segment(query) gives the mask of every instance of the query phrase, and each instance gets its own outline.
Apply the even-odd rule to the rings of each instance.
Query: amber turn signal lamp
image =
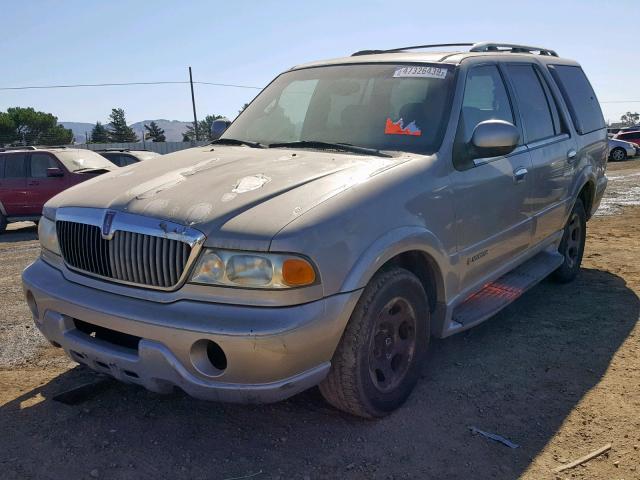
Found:
[[[287,285],[294,286],[300,286],[309,285],[315,282],[316,275],[314,269],[307,261],[300,259],[295,259],[291,258],[285,260],[282,265],[282,279]]]

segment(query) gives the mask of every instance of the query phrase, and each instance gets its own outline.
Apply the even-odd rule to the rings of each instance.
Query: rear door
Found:
[[[30,214],[35,215],[41,214],[44,203],[67,187],[67,182],[64,176],[60,177],[47,177],[47,168],[59,168],[66,175],[68,174],[65,169],[52,154],[44,152],[31,152],[28,159],[27,182],[27,197],[28,207]]]
[[[505,66],[505,71],[514,90],[524,134],[524,141],[530,153],[532,168],[531,173],[532,193],[528,207],[533,223],[532,245],[542,241],[564,227],[566,204],[571,199],[570,188],[576,165],[577,156],[575,140],[570,136],[566,120],[561,114],[557,105],[557,96],[553,95],[541,69],[532,63],[510,63]]]
[[[520,145],[509,155],[470,161],[464,160],[464,146],[470,141],[472,133],[479,122],[492,119],[505,120],[518,126],[519,122],[500,71],[495,64],[485,64],[468,69],[453,161],[457,169],[451,174],[456,214],[456,228],[461,259],[460,271],[461,285],[463,289],[475,287],[509,263],[528,248],[531,236],[528,201],[531,189],[531,178],[527,172],[532,168],[529,153],[524,145]]]
[[[0,176],[0,200],[7,216],[19,216],[28,215],[26,192],[26,154],[22,152],[6,153],[1,155],[3,159],[4,168],[3,175]]]

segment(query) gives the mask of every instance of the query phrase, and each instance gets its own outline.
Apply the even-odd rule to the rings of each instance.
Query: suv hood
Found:
[[[54,208],[66,206],[104,208],[138,214],[191,226],[203,232],[209,239],[206,244],[234,248],[267,249],[271,239],[283,226],[325,200],[383,171],[409,160],[412,155],[389,158],[343,153],[287,149],[257,149],[240,146],[211,145],[178,152],[117,170],[82,183],[54,198],[48,205]]]

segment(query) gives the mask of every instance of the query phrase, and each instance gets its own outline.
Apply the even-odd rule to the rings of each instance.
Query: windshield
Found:
[[[311,142],[340,143],[382,150],[397,150],[431,154],[439,148],[448,114],[451,87],[453,83],[453,67],[446,65],[361,64],[319,67],[296,70],[282,74],[260,93],[225,132],[222,138],[256,142],[264,145],[297,142]]]
[[[74,172],[90,169],[106,169],[110,170],[114,169],[114,165],[104,157],[90,150],[78,149],[77,150],[65,151],[56,151],[56,155],[69,171]]]

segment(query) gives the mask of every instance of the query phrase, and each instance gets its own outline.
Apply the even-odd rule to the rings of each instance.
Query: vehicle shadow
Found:
[[[421,381],[405,406],[387,418],[368,422],[328,408],[316,388],[275,405],[247,406],[201,402],[178,393],[165,397],[119,383],[81,404],[72,407],[50,400],[53,395],[93,378],[93,373],[78,367],[0,407],[0,431],[6,432],[0,441],[0,467],[8,477],[87,478],[94,468],[101,478],[255,478],[348,478],[424,478],[451,479],[518,478],[531,464],[586,393],[599,383],[614,355],[638,321],[640,301],[622,278],[602,270],[584,269],[575,282],[564,286],[545,281],[495,317],[464,334],[433,342]],[[515,450],[470,433],[469,426],[502,435],[521,446]]]
[[[0,243],[12,243],[25,241],[36,240],[38,230],[36,225],[31,222],[20,222],[15,224],[9,224],[5,232],[0,234]]]

